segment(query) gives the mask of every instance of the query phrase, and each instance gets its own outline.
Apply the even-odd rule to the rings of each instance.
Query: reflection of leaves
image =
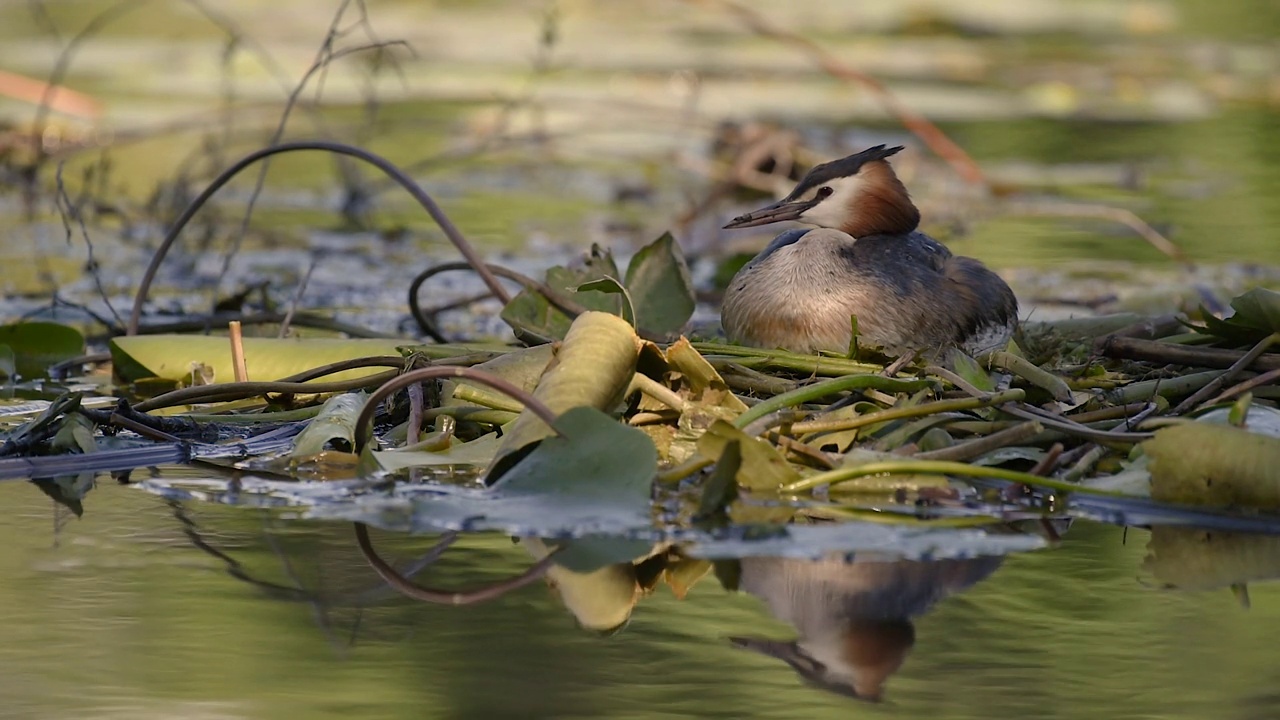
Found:
[[[37,487],[54,501],[68,508],[78,517],[83,516],[83,506],[82,502],[86,494],[95,487],[95,472],[86,472],[75,475],[61,476],[51,479],[46,478],[31,480]]]
[[[13,370],[27,378],[43,377],[50,365],[82,355],[85,344],[83,335],[76,329],[56,323],[46,322],[24,322],[0,326],[0,345],[8,347],[12,355]]]
[[[637,327],[659,335],[672,335],[679,332],[692,315],[695,305],[693,286],[688,267],[678,244],[670,233],[665,233],[652,243],[640,249],[632,259],[626,273],[625,284],[634,307]]]
[[[632,561],[647,554],[652,548],[652,542],[645,540],[639,540],[615,536],[597,535],[556,542],[546,541],[549,546],[559,548],[554,561],[556,565],[577,573],[589,573],[607,566]]]
[[[1210,531],[1193,528],[1157,525],[1152,527],[1143,566],[1164,586],[1184,590],[1201,590],[1219,588],[1239,583],[1280,577],[1280,538],[1264,535]]]

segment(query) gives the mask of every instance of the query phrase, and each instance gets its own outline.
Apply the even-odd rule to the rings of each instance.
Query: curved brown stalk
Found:
[[[182,230],[200,208],[220,189],[239,173],[260,160],[282,153],[310,150],[323,151],[356,158],[374,166],[401,185],[429,214],[470,265],[478,273],[495,296],[505,303],[512,298],[470,244],[429,195],[412,179],[391,162],[372,152],[343,143],[327,141],[300,141],[271,146],[248,154],[218,175],[187,207],[176,221],[156,251],[140,283],[127,328],[127,335],[137,334],[143,305],[158,269]]]
[[[536,415],[554,429],[557,417],[554,411],[527,391],[494,374],[474,368],[454,366],[431,366],[410,371],[394,378],[379,387],[370,396],[357,419],[353,441],[355,454],[361,454],[370,439],[372,420],[378,406],[384,399],[400,389],[426,380],[448,378],[461,378],[488,386],[521,402],[525,408]]]
[[[397,371],[387,372],[350,380],[321,383],[281,382],[236,382],[186,387],[165,393],[136,404],[133,408],[140,412],[148,412],[156,409],[178,405],[236,400],[268,394],[315,394],[344,392],[377,384],[394,377]]]
[[[411,313],[421,330],[437,342],[444,343],[449,342],[440,333],[433,322],[422,310],[418,297],[421,286],[434,276],[445,272],[472,269],[476,269],[473,264],[462,262],[450,262],[436,265],[428,268],[415,277],[408,290],[408,302]],[[571,318],[575,318],[587,309],[549,286],[535,279],[501,266],[485,263],[486,268],[496,276],[515,281],[529,290],[545,297],[549,303],[566,314]]]
[[[372,544],[367,527],[364,523],[357,522],[353,524],[360,549],[368,563],[389,586],[408,597],[436,604],[467,605],[488,601],[538,580],[544,575],[554,559],[554,552],[542,559],[518,576],[479,589],[464,591],[449,591],[422,587],[405,578],[378,555]]]

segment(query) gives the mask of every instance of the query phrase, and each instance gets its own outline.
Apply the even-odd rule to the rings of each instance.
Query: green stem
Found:
[[[1025,391],[1018,389],[1012,389],[980,397],[960,398],[943,400],[906,407],[896,407],[876,412],[839,419],[810,421],[793,424],[791,429],[794,434],[799,435],[821,432],[832,432],[853,429],[885,421],[929,415],[937,413],[976,409],[1021,400],[1025,397]]]
[[[914,392],[928,387],[931,383],[927,380],[890,378],[875,374],[859,374],[845,376],[808,385],[773,397],[756,405],[738,417],[734,422],[735,427],[744,428],[752,422],[776,411],[819,399],[843,391],[873,388],[890,392]]]
[[[1024,358],[1008,352],[993,352],[989,361],[994,366],[1014,374],[1032,384],[1049,392],[1054,399],[1060,402],[1069,402],[1072,398],[1071,389],[1065,380],[1042,369]]]
[[[823,375],[844,375],[866,373],[877,373],[883,371],[883,366],[869,363],[861,363],[843,358],[801,354],[780,350],[772,350],[717,343],[696,342],[691,344],[703,355],[716,355],[743,358],[765,358],[771,366]]]
[[[993,467],[976,466],[958,462],[903,459],[868,463],[852,467],[844,467],[812,475],[800,481],[780,487],[782,492],[802,492],[826,485],[835,485],[869,475],[886,474],[914,474],[927,473],[1000,479],[1032,486],[1067,492],[1080,492],[1097,495],[1119,497],[1132,497],[1124,493],[1102,490],[1022,472]]]

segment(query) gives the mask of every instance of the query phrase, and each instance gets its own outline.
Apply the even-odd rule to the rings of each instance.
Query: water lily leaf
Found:
[[[229,340],[225,337],[164,334],[118,337],[111,340],[110,347],[115,374],[127,383],[143,378],[157,377],[180,382],[187,381],[193,367],[206,366],[212,382],[230,382],[234,378]],[[250,337],[243,340],[246,364],[250,379],[263,381],[280,379],[326,364],[369,356],[398,355],[404,341],[392,339],[287,338],[283,339]],[[316,382],[329,382],[360,378],[383,372],[387,368],[359,368],[325,376]],[[458,355],[468,351],[460,345]]]
[[[621,400],[634,374],[640,343],[632,327],[618,316],[600,312],[586,312],[577,318],[537,385],[533,395],[556,413],[583,406],[602,410],[613,409]],[[487,482],[491,484],[500,478],[508,465],[504,459],[531,444],[554,433],[543,420],[526,409],[505,434],[501,450],[487,473]],[[636,431],[652,449],[652,444],[644,434]],[[615,420],[609,419],[608,424],[616,424]]]
[[[621,307],[621,316],[634,326],[637,324],[633,300],[627,288],[618,280],[611,276],[606,276],[598,280],[582,284],[575,289],[579,292],[586,291],[595,291],[620,295],[622,300]]]
[[[83,335],[76,329],[53,322],[23,322],[0,326],[0,345],[8,346],[12,354],[13,372],[26,378],[36,378],[45,376],[49,367],[58,363],[84,354],[85,342]]]
[[[480,467],[486,465],[493,460],[501,443],[497,433],[490,433],[465,443],[458,442],[443,450],[435,451],[413,450],[395,450],[373,451],[373,455],[384,470],[393,471],[415,467],[464,465]]]
[[[661,335],[673,335],[680,332],[695,310],[695,295],[689,269],[680,247],[670,233],[665,233],[652,243],[640,249],[632,259],[626,272],[625,283],[634,307],[637,326]]]
[[[608,277],[615,278],[619,276],[618,269],[610,253],[594,246],[590,255],[585,258],[579,267],[569,268],[558,266],[550,268],[546,274],[546,285],[587,309],[620,315],[622,302],[619,295],[597,290],[577,290],[581,286]],[[565,337],[572,323],[572,318],[553,306],[548,299],[539,293],[527,289],[522,291],[504,307],[501,316],[517,333],[523,332],[547,339],[560,339]]]
[[[1204,590],[1227,587],[1235,584],[1280,578],[1280,537],[1260,534],[1223,532],[1184,527],[1153,525],[1143,566],[1160,584],[1168,588],[1183,590]]]
[[[562,518],[572,516],[588,519],[610,516],[648,517],[652,482],[657,469],[657,452],[648,436],[639,430],[620,423],[608,415],[592,407],[576,407],[558,417],[557,427],[564,435],[548,437],[509,469],[491,490],[505,497],[537,498],[540,503],[549,505]]]
[[[1266,336],[1274,332],[1280,332],[1280,292],[1264,288],[1256,288],[1233,299],[1230,304],[1235,311],[1233,315],[1220,320],[1201,307],[1206,332],[1234,343],[1243,344],[1251,344],[1256,343]]]
[[[1280,291],[1263,288],[1255,288],[1233,299],[1230,303],[1236,312],[1229,320],[1235,324],[1251,327],[1266,333],[1280,332]]]
[[[334,450],[347,453],[352,452],[357,419],[368,397],[365,392],[351,392],[337,395],[328,399],[322,407],[319,413],[294,440],[294,446],[290,454],[291,459],[298,460],[328,450]]]
[[[1196,422],[1162,428],[1141,446],[1149,461],[1153,498],[1160,501],[1203,506],[1242,506],[1260,508],[1280,508],[1280,439],[1229,426]]]
[[[52,454],[77,454],[94,452],[98,449],[94,436],[94,424],[85,415],[72,412],[62,416],[60,424],[50,444]]]

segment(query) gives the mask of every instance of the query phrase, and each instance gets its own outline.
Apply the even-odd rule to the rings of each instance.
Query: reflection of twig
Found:
[[[406,596],[431,603],[455,605],[468,605],[488,601],[536,581],[543,576],[555,557],[555,553],[550,554],[518,576],[475,590],[458,592],[426,588],[415,584],[402,576],[378,555],[372,544],[365,523],[353,523],[359,546],[366,559],[378,574],[392,587]]]
[[[784,43],[804,52],[825,72],[842,80],[856,83],[870,90],[901,122],[927,146],[946,161],[963,179],[976,184],[985,184],[986,180],[981,170],[973,159],[932,122],[907,106],[876,79],[847,65],[812,41],[798,34],[775,26],[760,14],[732,0],[686,0],[692,2],[715,5],[732,12],[755,33]]]
[[[1020,200],[1004,203],[1005,214],[1031,216],[1093,218],[1119,223],[1130,228],[1160,252],[1173,259],[1185,261],[1186,257],[1182,250],[1135,213],[1127,209],[1093,204],[1083,204],[1071,202],[1037,201],[1025,201]]]

